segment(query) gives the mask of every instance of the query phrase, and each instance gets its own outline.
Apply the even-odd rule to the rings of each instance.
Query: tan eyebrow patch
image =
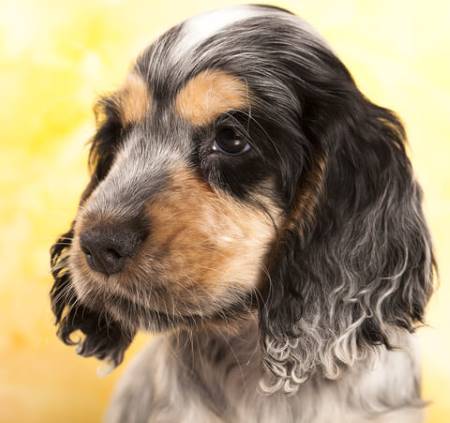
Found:
[[[249,98],[247,86],[242,80],[223,71],[217,70],[207,70],[200,73],[187,82],[187,83],[177,96],[175,105],[178,112],[183,118],[195,125],[204,125],[211,122],[224,112],[234,109],[248,107],[249,103]]]
[[[141,76],[135,73],[130,73],[121,89],[116,94],[114,100],[117,104],[122,123],[125,125],[142,121],[150,110],[151,102],[151,98],[148,87],[146,83]]]

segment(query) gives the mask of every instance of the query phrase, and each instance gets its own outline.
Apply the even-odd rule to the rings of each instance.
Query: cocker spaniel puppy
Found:
[[[227,423],[418,422],[422,419],[419,364],[413,332],[423,320],[426,303],[431,295],[434,264],[430,238],[421,207],[421,193],[405,151],[405,131],[395,114],[370,102],[358,89],[349,72],[320,36],[298,17],[275,7],[248,5],[206,13],[178,25],[159,37],[137,60],[122,88],[96,104],[98,131],[94,137],[90,157],[92,175],[71,228],[51,249],[54,284],[50,294],[61,340],[73,345],[71,334],[78,330],[84,334],[77,353],[109,361],[117,367],[138,329],[160,333],[132,363],[119,386],[108,413],[108,422]]]

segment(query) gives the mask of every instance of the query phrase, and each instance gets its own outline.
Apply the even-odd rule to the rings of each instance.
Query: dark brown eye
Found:
[[[232,128],[228,127],[218,129],[214,142],[212,146],[212,150],[217,152],[221,152],[228,155],[237,155],[242,154],[250,150],[250,144],[239,134]]]

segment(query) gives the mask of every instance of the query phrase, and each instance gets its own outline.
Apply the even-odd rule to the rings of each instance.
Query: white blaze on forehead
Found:
[[[178,60],[195,47],[227,26],[242,20],[254,17],[266,15],[271,12],[270,9],[248,5],[243,5],[216,10],[204,13],[187,20],[183,25],[181,32],[178,39],[179,40],[172,53],[174,60]]]

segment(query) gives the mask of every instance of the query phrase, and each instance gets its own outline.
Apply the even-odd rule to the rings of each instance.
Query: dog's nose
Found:
[[[139,245],[145,237],[145,235],[142,230],[131,223],[126,224],[121,224],[112,225],[98,225],[84,231],[80,236],[80,246],[90,267],[95,271],[108,275],[119,273],[123,268],[127,258],[133,257]]]

